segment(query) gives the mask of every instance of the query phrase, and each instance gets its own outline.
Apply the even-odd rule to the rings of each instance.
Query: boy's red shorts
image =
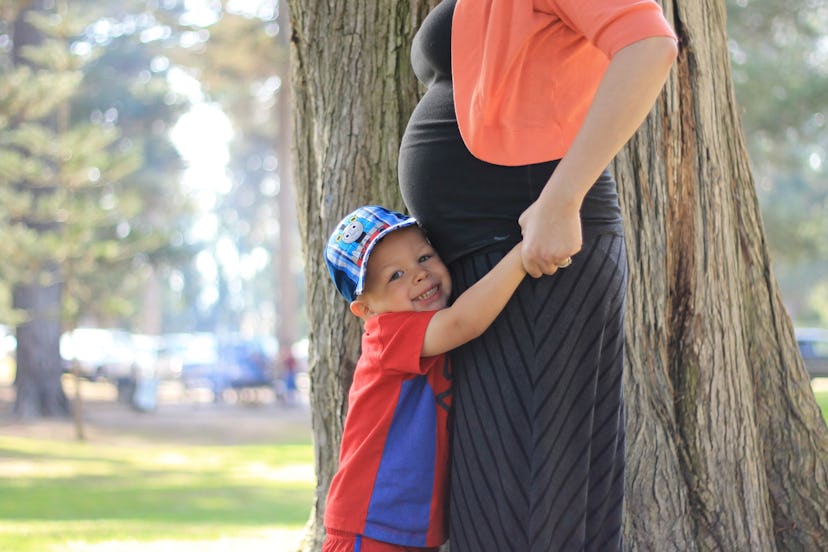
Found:
[[[361,535],[329,529],[327,529],[327,535],[321,552],[438,552],[439,547],[431,547],[427,548],[406,546],[377,541]]]

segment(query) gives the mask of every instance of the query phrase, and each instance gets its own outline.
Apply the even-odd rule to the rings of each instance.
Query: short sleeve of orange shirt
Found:
[[[487,162],[512,166],[553,160],[563,156],[578,130],[611,57],[620,49],[642,39],[659,36],[676,38],[659,5],[651,0],[458,0],[452,24],[452,67],[455,107],[462,138],[473,155]]]

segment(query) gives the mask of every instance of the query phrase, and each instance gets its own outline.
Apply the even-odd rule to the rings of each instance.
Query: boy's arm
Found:
[[[421,356],[431,356],[446,352],[466,343],[482,334],[491,324],[502,310],[526,274],[521,261],[521,244],[518,244],[481,279],[459,296],[451,306],[441,310],[433,316],[425,332]]]

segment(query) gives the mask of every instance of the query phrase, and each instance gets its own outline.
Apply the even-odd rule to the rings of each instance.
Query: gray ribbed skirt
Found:
[[[623,325],[626,284],[626,257],[623,237],[617,234],[586,235],[584,245],[569,267],[541,279],[526,278],[500,317],[482,337],[453,352],[454,398],[450,509],[450,552],[541,552],[583,550],[607,552],[621,549],[625,451],[622,375],[624,334]],[[503,252],[488,252],[461,258],[450,265],[456,294],[474,283],[503,256]]]

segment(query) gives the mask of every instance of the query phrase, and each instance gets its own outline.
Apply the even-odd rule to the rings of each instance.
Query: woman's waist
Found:
[[[478,185],[472,170],[468,167],[470,179],[462,179],[452,169],[464,170],[456,166],[446,171],[456,176],[440,183],[438,178],[424,178],[415,186],[402,191],[410,212],[419,220],[437,249],[447,262],[470,253],[487,250],[508,250],[522,238],[518,218],[537,199],[536,190],[506,182],[498,186]],[[586,195],[580,210],[580,214],[584,239],[595,234],[623,234],[623,219],[613,181],[597,181]]]
[[[448,264],[468,255],[495,251],[508,251],[522,240],[522,233],[517,221],[500,220],[495,222],[460,220],[432,220],[427,217],[421,223],[444,262]],[[623,220],[619,218],[593,219],[582,219],[582,238],[586,243],[602,235],[624,235]]]

